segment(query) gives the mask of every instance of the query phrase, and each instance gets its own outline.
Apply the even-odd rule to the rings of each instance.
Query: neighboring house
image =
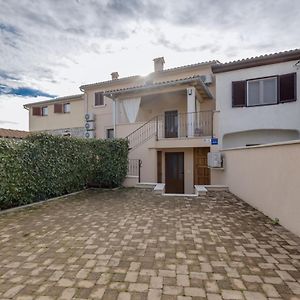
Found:
[[[84,137],[84,107],[83,94],[61,97],[44,101],[27,104],[23,106],[29,111],[29,128],[30,132],[45,132],[57,135],[64,135],[69,136]]]
[[[220,142],[220,147],[227,148],[246,146],[299,139],[300,129],[300,104],[299,97],[300,83],[299,68],[300,50],[293,50],[284,52],[241,60],[223,64],[216,64],[212,68],[216,78],[216,97],[217,101],[216,108],[218,112],[215,116],[218,122],[218,135]]]
[[[25,131],[16,130],[0,128],[0,139],[12,139],[19,140],[24,138],[28,136],[29,134],[29,132]]]

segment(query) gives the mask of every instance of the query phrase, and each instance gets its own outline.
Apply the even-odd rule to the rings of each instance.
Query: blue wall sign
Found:
[[[211,145],[218,145],[218,138],[211,138]]]

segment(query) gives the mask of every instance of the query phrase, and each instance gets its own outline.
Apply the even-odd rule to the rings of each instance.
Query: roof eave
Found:
[[[153,90],[153,92],[155,92],[167,87],[172,87],[178,85],[184,85],[189,83],[191,84],[200,86],[206,95],[207,99],[213,99],[213,97],[210,91],[203,81],[199,78],[189,78],[191,79],[186,79],[178,81],[164,83],[151,85],[152,86],[143,86],[124,90],[116,91],[107,91],[103,93],[106,96],[113,99],[119,97],[120,95],[125,96],[129,94],[141,92],[145,92]]]
[[[177,67],[167,69],[160,71],[152,72],[147,75],[147,76],[151,77],[157,75],[166,74],[181,71],[186,69],[190,69],[208,66],[212,66],[219,63],[219,61],[217,60],[210,60],[212,61],[207,61],[188,65]],[[80,86],[80,89],[85,90],[89,88],[93,88],[99,86],[103,86],[121,82],[131,81],[131,80],[140,78],[143,76],[137,75],[132,75],[134,76],[125,77],[113,80],[110,80],[88,84],[87,84]]]
[[[74,95],[62,97],[55,98],[37,102],[33,102],[29,103],[23,105],[24,108],[28,108],[35,105],[46,104],[52,104],[50,103],[56,102],[68,100],[68,101],[79,100],[80,98],[83,99],[83,94],[77,94],[79,95]]]
[[[286,62],[294,60],[299,60],[300,58],[300,51],[298,48],[297,50],[293,50],[285,52],[266,55],[259,57],[250,58],[222,64],[216,64],[212,66],[212,72],[216,74],[216,73],[220,73],[243,69],[267,65],[279,63]]]
[[[118,83],[122,83],[136,79],[140,78],[142,76],[137,75],[133,75],[133,76],[126,77],[110,80],[99,82],[88,84],[82,85],[78,88],[83,91],[87,89],[92,88],[99,86],[111,85],[112,84]]]

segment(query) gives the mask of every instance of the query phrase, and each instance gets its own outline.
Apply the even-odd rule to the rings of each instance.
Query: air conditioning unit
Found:
[[[85,131],[84,135],[86,139],[87,137],[88,139],[91,138],[95,138],[95,131]]]
[[[213,75],[211,74],[206,74],[208,75],[204,75],[200,76],[202,81],[206,84],[211,84],[213,81]]]
[[[208,167],[213,168],[222,168],[223,162],[222,156],[221,152],[209,152],[208,155]]]
[[[95,123],[93,122],[86,122],[85,125],[86,130],[94,130],[95,128]]]
[[[85,120],[88,121],[94,121],[95,117],[93,113],[86,113],[85,116]]]

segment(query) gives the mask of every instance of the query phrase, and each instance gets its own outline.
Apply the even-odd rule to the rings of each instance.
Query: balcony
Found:
[[[130,149],[134,149],[147,141],[153,137],[155,137],[157,141],[169,141],[183,139],[196,139],[213,136],[213,111],[204,111],[189,113],[180,113],[174,110],[175,111],[168,111],[161,115],[156,116],[147,122],[127,136],[129,143]]]
[[[179,113],[176,111],[169,111],[162,115],[157,116],[157,123],[156,127],[157,129],[156,136],[157,140],[163,139],[178,138],[198,138],[212,136],[213,132],[213,119],[213,111],[205,111],[190,113]]]

